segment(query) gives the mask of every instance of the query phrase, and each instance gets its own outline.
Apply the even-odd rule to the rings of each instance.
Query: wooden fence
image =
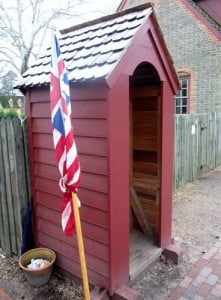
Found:
[[[30,192],[29,175],[27,155],[27,148],[26,127],[25,123],[22,124],[19,119],[6,119],[0,121],[0,245],[6,254],[20,254],[22,238],[22,225],[27,207],[30,200]],[[175,116],[175,136],[174,171],[174,191],[180,187],[185,185],[221,164],[221,113],[214,113],[210,114],[184,115]]]
[[[221,165],[221,113],[212,113],[208,114],[184,115],[175,115],[175,130],[174,153],[174,190],[185,185],[220,165]]]
[[[26,129],[26,125],[21,123],[20,119],[14,118],[16,119],[4,119],[0,120],[0,245],[6,254],[11,255],[12,253],[20,255],[22,239],[22,225],[30,197],[30,193],[29,174],[27,159],[27,148]]]

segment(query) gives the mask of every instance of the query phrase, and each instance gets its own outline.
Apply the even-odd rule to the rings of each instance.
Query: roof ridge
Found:
[[[83,27],[91,26],[92,25],[113,19],[117,18],[118,17],[123,16],[129,13],[138,11],[143,10],[147,8],[153,7],[153,5],[151,2],[147,2],[147,3],[136,6],[119,12],[108,15],[106,15],[96,19],[82,23],[66,28],[59,30],[62,35],[65,34],[69,33],[76,30],[80,29]]]

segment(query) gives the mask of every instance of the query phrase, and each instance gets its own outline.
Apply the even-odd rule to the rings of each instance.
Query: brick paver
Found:
[[[168,300],[207,300],[216,300],[221,299],[221,240],[218,240],[213,247],[198,260],[194,265],[187,275],[178,285],[169,297]]]

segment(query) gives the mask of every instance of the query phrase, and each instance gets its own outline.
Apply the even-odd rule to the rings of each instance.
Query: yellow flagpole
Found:
[[[72,202],[75,220],[75,228],[77,240],[79,254],[80,260],[81,269],[83,284],[84,292],[85,296],[85,300],[90,300],[90,295],[88,279],[87,272],[85,255],[83,241],[81,225],[80,218],[78,202],[78,199],[76,193],[72,192]]]

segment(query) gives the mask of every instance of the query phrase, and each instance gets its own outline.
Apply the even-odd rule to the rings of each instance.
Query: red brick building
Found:
[[[152,0],[157,17],[167,45],[172,57],[178,75],[181,81],[182,89],[176,98],[176,113],[197,113],[221,111],[221,72],[220,68],[221,64],[221,0]],[[147,2],[140,0],[123,0],[119,6],[119,10],[135,6]]]

